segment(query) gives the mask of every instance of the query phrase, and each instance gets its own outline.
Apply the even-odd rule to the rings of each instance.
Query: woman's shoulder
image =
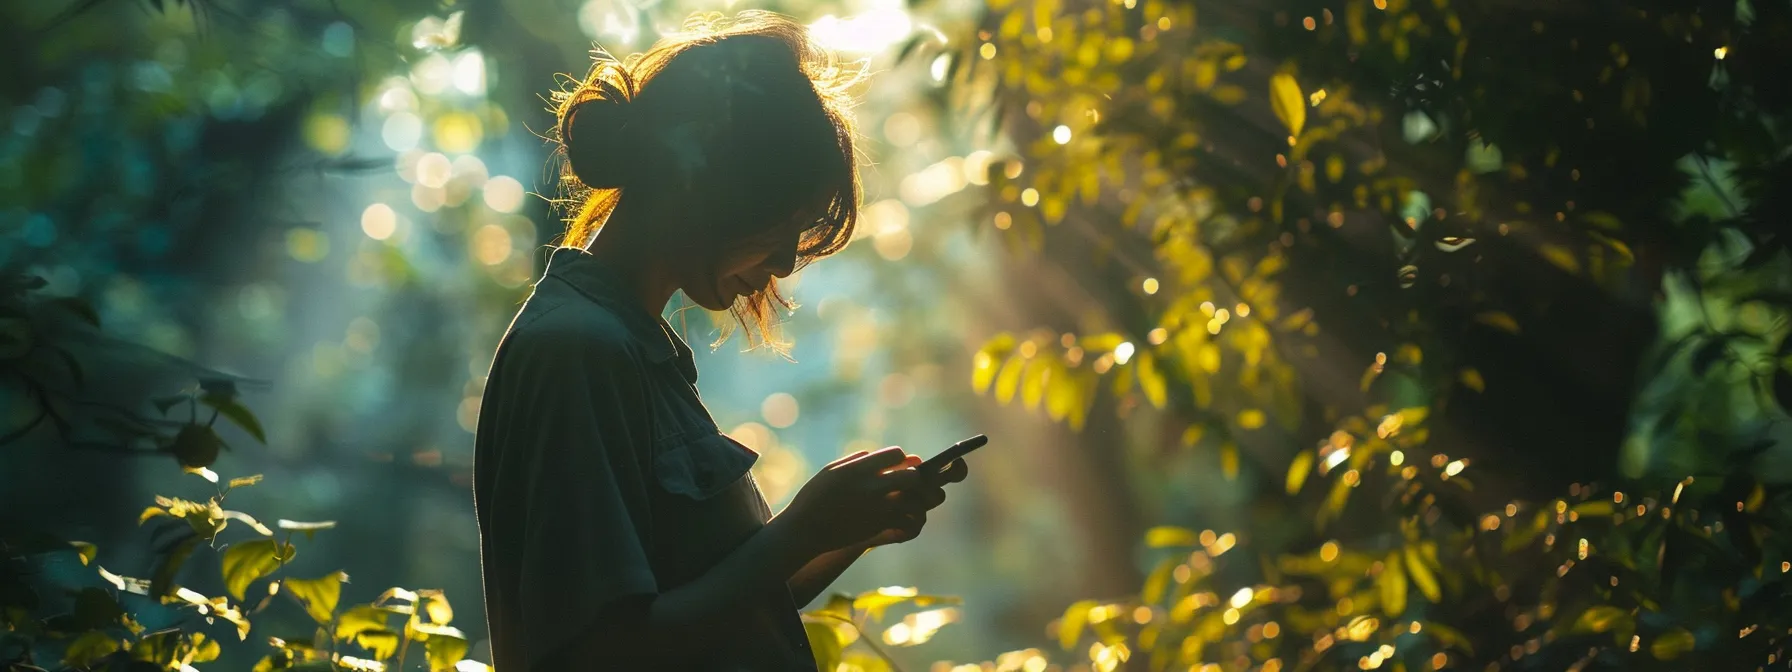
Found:
[[[631,334],[625,322],[610,307],[575,295],[566,297],[549,285],[552,280],[544,282],[523,306],[505,337],[502,349],[512,356],[520,356],[525,359],[558,362],[563,366],[574,367],[580,364],[613,365],[633,361],[634,349]]]

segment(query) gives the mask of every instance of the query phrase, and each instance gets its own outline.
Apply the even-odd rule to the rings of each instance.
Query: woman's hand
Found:
[[[909,520],[919,505],[907,493],[923,484],[914,467],[921,463],[921,457],[907,454],[896,446],[877,451],[854,453],[828,464],[802,487],[780,517],[786,517],[804,545],[817,554],[851,546],[865,544],[889,530],[914,526]]]
[[[941,505],[946,499],[944,485],[962,481],[968,475],[968,465],[959,458],[933,478],[919,478],[909,488],[894,494],[903,513],[898,525],[881,532],[864,544],[869,547],[901,543],[917,538],[926,523],[927,512]]]

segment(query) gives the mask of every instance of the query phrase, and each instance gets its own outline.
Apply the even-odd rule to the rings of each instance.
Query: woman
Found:
[[[769,324],[780,277],[847,244],[857,215],[858,179],[847,105],[838,71],[798,24],[770,13],[746,12],[731,20],[704,18],[625,63],[602,60],[575,90],[557,95],[558,135],[566,156],[563,178],[583,200],[565,238],[499,347],[488,378],[476,439],[475,500],[481,534],[483,579],[494,666],[503,672],[615,669],[814,670],[798,611],[869,548],[913,539],[944,496],[941,486],[966,475],[961,461],[939,477],[922,479],[913,469],[921,460],[896,448],[851,455],[827,465],[773,518],[748,471],[757,455],[721,434],[699,398],[691,351],[659,315],[676,290],[710,311],[726,310],[773,347]]]

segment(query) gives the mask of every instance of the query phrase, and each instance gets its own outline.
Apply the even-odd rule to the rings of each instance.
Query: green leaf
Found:
[[[374,660],[383,661],[389,659],[396,654],[401,642],[401,637],[399,633],[391,630],[367,630],[359,633],[354,639],[355,643],[368,651]]]
[[[1433,622],[1424,622],[1421,627],[1423,632],[1429,632],[1442,646],[1460,649],[1472,657],[1474,654],[1474,649],[1469,639],[1459,631],[1447,626]]]
[[[1024,374],[1021,389],[1021,396],[1025,407],[1030,410],[1038,409],[1040,402],[1044,399],[1046,388],[1054,374],[1051,356],[1042,353],[1034,358]]]
[[[227,487],[231,489],[242,487],[257,485],[263,480],[264,476],[261,474],[256,474],[251,476],[234,478],[230,479],[227,483]]]
[[[220,415],[229,419],[252,436],[259,442],[266,444],[265,433],[260,423],[250,410],[243,406],[232,396],[216,394],[207,394],[199,398],[201,402],[217,410]]]
[[[92,630],[82,634],[67,646],[62,661],[64,665],[78,669],[84,669],[92,667],[102,659],[121,649],[120,642],[102,630]]]
[[[358,605],[347,610],[338,618],[334,634],[335,638],[340,641],[353,640],[365,632],[390,630],[390,618],[393,612],[370,605]]]
[[[282,589],[291,593],[304,604],[308,614],[319,624],[326,624],[330,623],[340,598],[341,584],[348,578],[345,573],[337,572],[317,579],[307,579],[287,578],[282,581]]]
[[[158,598],[168,594],[174,585],[174,580],[179,570],[202,539],[195,535],[185,535],[161,557],[151,579],[149,596]]]
[[[257,539],[232,545],[223,554],[221,566],[228,593],[239,601],[244,599],[247,587],[253,582],[274,572],[285,562],[290,561],[297,550],[289,544],[283,545],[273,539]]]
[[[1615,513],[1615,506],[1613,502],[1608,500],[1594,500],[1578,503],[1571,509],[1583,517],[1609,517]]]
[[[1626,611],[1617,607],[1606,605],[1601,605],[1592,607],[1581,613],[1572,627],[1573,631],[1577,633],[1598,633],[1610,630],[1618,625],[1620,620],[1630,618],[1630,614]]]
[[[995,395],[997,402],[1006,405],[1011,402],[1017,391],[1028,359],[1015,355],[1007,359],[1002,366],[995,383]]]
[[[69,544],[75,548],[81,561],[84,566],[91,564],[97,555],[97,545],[88,542],[78,541],[73,541]]]
[[[1292,136],[1298,137],[1304,126],[1306,118],[1306,103],[1299,84],[1292,75],[1285,73],[1277,73],[1270,78],[1270,100],[1273,112]]]
[[[834,627],[826,623],[808,621],[803,624],[818,670],[834,670],[839,667],[843,650],[843,646]]]
[[[1141,598],[1146,604],[1154,604],[1160,602],[1163,598],[1175,567],[1179,563],[1177,557],[1170,557],[1160,561],[1155,568],[1148,576],[1143,587]]]
[[[1136,356],[1136,372],[1140,386],[1150,403],[1156,408],[1163,408],[1167,402],[1167,389],[1165,379],[1161,372],[1157,369],[1155,359],[1149,352],[1139,352]]]
[[[425,649],[431,672],[452,672],[457,664],[464,658],[469,648],[468,642],[462,637],[432,634],[426,643]]]
[[[1186,528],[1171,526],[1157,526],[1148,530],[1145,537],[1146,545],[1153,548],[1180,547],[1189,547],[1199,545],[1198,536],[1195,532]]]
[[[1012,351],[1016,344],[1014,337],[1009,333],[1003,332],[990,339],[973,358],[972,385],[974,390],[980,394],[986,392],[993,381],[1004,360]]]
[[[1068,651],[1073,649],[1079,641],[1083,629],[1087,623],[1089,611],[1098,605],[1094,600],[1083,600],[1070,605],[1066,610],[1060,621],[1058,633],[1060,643],[1064,650]]]
[[[1649,648],[1653,656],[1661,660],[1673,660],[1694,649],[1696,645],[1696,640],[1693,634],[1683,628],[1675,627],[1656,638]]]
[[[1286,480],[1286,489],[1289,495],[1297,494],[1302,488],[1305,482],[1312,472],[1315,456],[1312,450],[1302,450],[1296,454],[1290,465]]]
[[[1410,545],[1405,548],[1404,553],[1406,561],[1407,571],[1414,584],[1427,599],[1434,603],[1439,602],[1441,598],[1440,588],[1436,577],[1416,546]]]
[[[1383,568],[1377,582],[1380,588],[1381,604],[1386,615],[1391,618],[1398,618],[1406,611],[1407,583],[1405,574],[1402,570],[1403,562],[1400,552],[1392,552],[1385,558]]]
[[[1520,328],[1513,316],[1501,311],[1488,311],[1479,314],[1475,317],[1476,321],[1488,326],[1496,328],[1509,333],[1516,334],[1520,332]]]

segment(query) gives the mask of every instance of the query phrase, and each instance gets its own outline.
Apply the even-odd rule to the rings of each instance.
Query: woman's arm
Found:
[[[872,546],[867,543],[823,553],[806,564],[790,577],[788,584],[791,593],[798,606],[807,605],[817,597],[855,562],[865,554]]]

